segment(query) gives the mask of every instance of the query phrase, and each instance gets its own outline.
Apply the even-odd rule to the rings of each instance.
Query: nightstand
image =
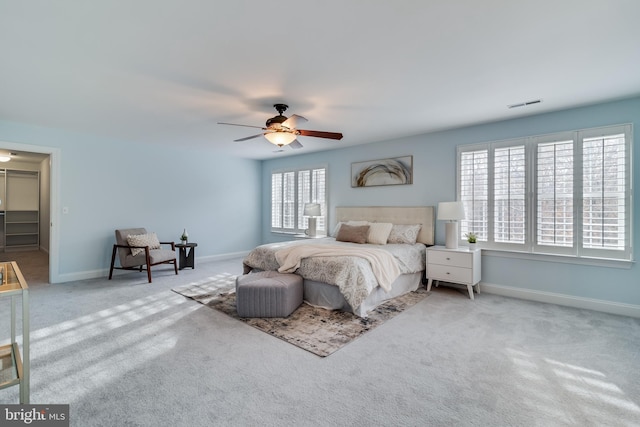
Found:
[[[474,300],[474,287],[476,287],[476,292],[480,294],[481,266],[481,249],[465,247],[460,247],[456,249],[448,249],[443,246],[433,246],[426,249],[426,275],[428,279],[427,291],[430,291],[433,281],[441,281],[465,285],[469,293],[470,298]]]

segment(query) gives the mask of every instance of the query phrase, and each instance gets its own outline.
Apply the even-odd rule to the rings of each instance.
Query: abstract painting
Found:
[[[399,157],[384,159],[352,163],[351,168],[351,187],[364,187],[394,185],[412,184],[413,174],[413,156]]]

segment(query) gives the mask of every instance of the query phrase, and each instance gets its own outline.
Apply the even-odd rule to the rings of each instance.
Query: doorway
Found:
[[[29,285],[44,285],[58,282],[58,234],[57,229],[58,217],[55,206],[57,206],[59,182],[59,158],[60,152],[58,148],[44,147],[0,141],[0,153],[10,154],[10,161],[0,163],[0,167],[7,170],[34,171],[39,172],[39,190],[38,241],[37,245],[21,247],[3,247],[0,253],[0,261],[16,261]],[[5,208],[0,203],[0,211]]]

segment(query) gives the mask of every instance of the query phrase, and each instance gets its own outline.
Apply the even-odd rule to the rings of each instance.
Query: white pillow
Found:
[[[392,223],[369,223],[369,232],[367,240],[367,243],[377,244],[382,245],[386,244],[393,225]]]
[[[392,228],[390,234],[388,238],[388,243],[393,244],[415,244],[417,240],[418,235],[421,228],[421,224],[407,225],[401,225],[395,224]]]
[[[133,235],[127,235],[127,241],[130,246],[149,246],[149,249],[160,249],[160,243],[157,237],[156,233],[147,233],[149,234]],[[132,255],[135,256],[141,253],[144,253],[144,249],[138,248],[132,248],[131,251]]]

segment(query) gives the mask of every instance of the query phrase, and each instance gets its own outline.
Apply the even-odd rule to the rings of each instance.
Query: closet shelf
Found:
[[[0,224],[4,224],[4,236],[3,240],[5,251],[15,247],[23,248],[28,247],[38,248],[40,244],[40,213],[39,209],[40,201],[40,179],[39,172],[22,170],[0,169],[0,184],[4,184],[0,187],[0,199],[4,199],[2,215],[0,219]]]

